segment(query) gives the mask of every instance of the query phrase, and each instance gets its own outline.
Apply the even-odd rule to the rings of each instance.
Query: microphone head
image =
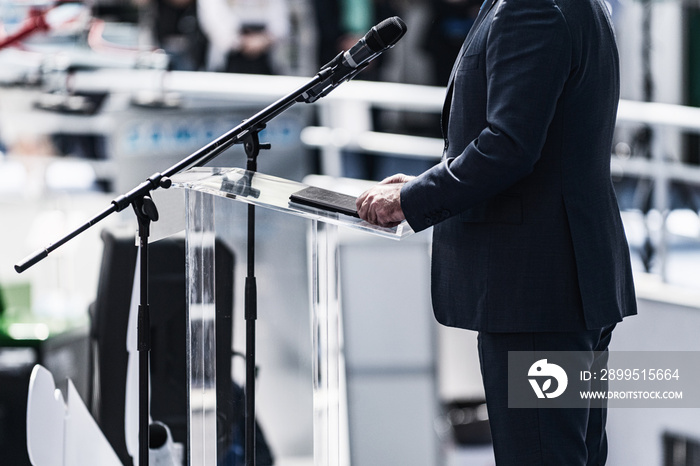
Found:
[[[406,33],[407,28],[404,22],[397,16],[386,19],[370,29],[365,38],[365,43],[373,52],[378,53],[393,46]]]

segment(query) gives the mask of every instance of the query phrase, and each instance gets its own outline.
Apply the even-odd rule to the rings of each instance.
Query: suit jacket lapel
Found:
[[[449,110],[451,103],[453,91],[454,79],[455,75],[465,51],[471,43],[476,32],[481,25],[484,19],[488,14],[498,0],[485,0],[481,8],[476,20],[470,29],[463,43],[452,69],[450,77],[448,81],[446,97],[443,107],[441,118],[441,124],[443,136],[446,138],[447,134],[447,122],[449,114]]]

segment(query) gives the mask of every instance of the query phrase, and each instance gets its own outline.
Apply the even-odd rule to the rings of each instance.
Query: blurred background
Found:
[[[369,182],[399,172],[416,175],[438,161],[442,151],[439,119],[450,67],[480,7],[479,0],[88,0],[77,2],[0,0],[0,464],[27,465],[25,413],[29,373],[36,362],[51,370],[60,389],[70,377],[123,464],[132,464],[123,441],[124,337],[133,280],[135,219],[130,209],[109,217],[20,275],[12,265],[80,225],[151,174],[166,169],[277,99],[302,86],[321,66],[352,45],[382,19],[398,14],[409,27],[405,37],[358,76],[313,105],[297,105],[273,120],[260,136],[273,147],[259,156],[260,172],[357,194]],[[700,75],[700,3],[694,0],[614,0],[608,3],[615,25],[621,60],[622,97],[610,164],[632,255],[640,313],[619,326],[610,349],[642,351],[700,351]],[[402,242],[365,238],[341,231],[339,238],[347,415],[343,420],[344,465],[493,465],[474,333],[443,328],[434,323],[429,298],[429,234],[416,234]],[[264,448],[278,465],[313,465],[312,370],[305,222],[285,223],[273,214],[261,213],[260,277],[258,410]],[[696,409],[618,409],[609,411],[610,465],[686,466],[700,464],[700,412]],[[154,377],[152,398],[180,444],[185,442],[186,428],[174,413],[186,409],[183,399],[161,395],[172,387],[184,387],[185,358],[175,356],[184,343],[184,333],[172,321],[184,321],[184,241],[176,236],[159,258],[163,305],[151,326],[167,335],[153,354]],[[241,271],[243,234],[238,231],[237,213],[217,209],[218,224],[232,223],[222,241],[232,257],[233,317],[230,369],[233,391],[242,385]],[[245,153],[234,146],[208,165],[244,168]]]

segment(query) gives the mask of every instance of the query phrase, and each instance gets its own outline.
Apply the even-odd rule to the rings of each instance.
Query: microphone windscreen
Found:
[[[365,37],[366,44],[373,52],[378,53],[394,45],[406,32],[407,28],[404,22],[397,16],[395,16],[384,20],[372,28]]]

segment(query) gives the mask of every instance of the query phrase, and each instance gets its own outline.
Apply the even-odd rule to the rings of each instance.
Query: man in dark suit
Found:
[[[406,219],[416,232],[434,225],[432,268],[433,309],[439,323],[478,331],[480,357],[497,465],[603,465],[606,458],[605,409],[509,409],[507,394],[507,351],[606,351],[615,324],[637,312],[629,253],[610,176],[610,155],[619,95],[619,62],[610,16],[602,0],[486,0],[457,58],[448,86],[442,121],[445,146],[442,162],[416,178],[398,175],[388,178],[357,198],[361,218],[388,227]]]

